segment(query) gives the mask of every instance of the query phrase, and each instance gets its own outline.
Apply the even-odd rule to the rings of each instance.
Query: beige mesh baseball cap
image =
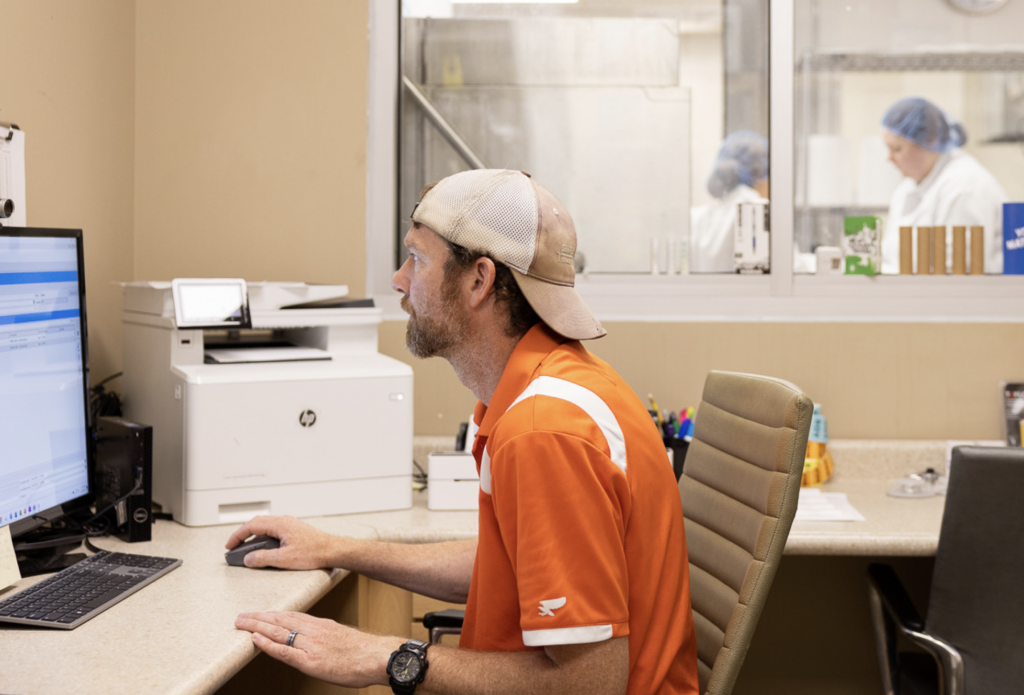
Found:
[[[536,183],[524,172],[509,170],[472,170],[455,174],[440,181],[424,195],[413,211],[412,220],[429,228],[450,242],[484,254],[510,267],[519,286],[530,305],[547,325],[563,336],[579,340],[600,338],[607,333],[574,288],[575,272],[576,231],[570,215],[554,195]]]

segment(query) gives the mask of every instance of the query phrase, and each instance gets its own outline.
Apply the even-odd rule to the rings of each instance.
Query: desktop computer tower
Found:
[[[105,515],[111,525],[111,532],[127,542],[151,541],[152,511],[152,426],[129,422],[120,417],[97,417],[96,429],[97,499],[96,506],[97,512],[116,502]]]

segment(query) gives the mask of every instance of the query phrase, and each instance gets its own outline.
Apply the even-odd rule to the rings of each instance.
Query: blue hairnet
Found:
[[[899,101],[888,109],[882,120],[882,126],[888,131],[932,152],[945,153],[966,143],[967,135],[964,127],[941,109],[925,99],[918,97],[909,97]]]
[[[768,177],[768,139],[759,134],[745,129],[731,133],[723,140],[707,183],[708,192],[715,198],[721,198],[741,184],[752,186]]]

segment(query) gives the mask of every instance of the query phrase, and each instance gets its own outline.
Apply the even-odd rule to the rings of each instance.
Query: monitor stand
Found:
[[[30,534],[16,544],[23,542],[30,544],[44,544],[48,547],[26,550],[17,550],[19,571],[23,577],[56,572],[71,566],[88,557],[83,553],[69,553],[80,548],[84,535],[77,533],[56,535],[51,532],[47,537],[41,538],[34,534]]]

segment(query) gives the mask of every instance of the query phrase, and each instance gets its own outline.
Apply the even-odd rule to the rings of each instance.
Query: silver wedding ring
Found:
[[[285,645],[288,647],[292,647],[296,638],[300,634],[296,631],[291,631],[288,635]]]

